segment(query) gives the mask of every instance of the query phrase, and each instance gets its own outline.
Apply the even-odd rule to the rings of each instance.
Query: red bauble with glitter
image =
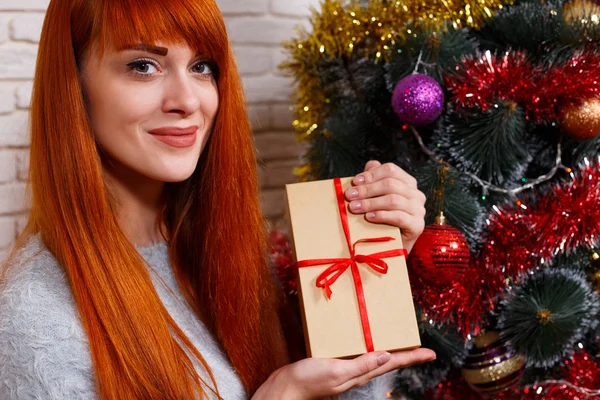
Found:
[[[414,245],[409,257],[408,262],[411,274],[427,284],[442,285],[449,284],[463,278],[469,266],[471,253],[466,239],[459,230],[445,223],[445,219],[442,214],[436,218],[436,223],[426,226],[423,232]]]

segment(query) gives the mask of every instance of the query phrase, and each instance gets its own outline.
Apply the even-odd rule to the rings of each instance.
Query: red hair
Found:
[[[40,233],[44,244],[65,269],[89,340],[98,392],[104,399],[188,399],[202,397],[208,389],[195,370],[190,357],[198,359],[215,383],[207,363],[170,316],[157,295],[143,260],[118,224],[103,177],[101,160],[86,111],[77,67],[93,43],[98,43],[102,52],[108,43],[119,49],[138,43],[183,42],[215,61],[219,71],[217,83],[220,103],[211,136],[191,177],[183,182],[165,184],[163,216],[174,272],[188,302],[222,346],[251,396],[273,371],[287,362],[287,353],[277,312],[277,298],[267,260],[267,234],[258,199],[259,192],[253,139],[246,112],[241,83],[228,41],[222,16],[213,0],[51,0],[46,14],[39,47],[31,107],[31,138],[29,182],[32,194],[32,207],[27,226],[16,245],[15,250],[32,234]]]

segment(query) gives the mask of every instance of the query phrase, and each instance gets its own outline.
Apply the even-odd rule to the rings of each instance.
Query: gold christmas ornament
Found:
[[[589,265],[587,266],[586,271],[588,278],[592,285],[592,288],[600,295],[600,251],[594,247],[592,247],[590,255]]]
[[[564,107],[559,110],[559,123],[562,131],[567,133],[572,137],[581,140],[592,138],[600,134],[600,98],[594,98],[585,101],[580,105],[576,105]]]
[[[599,294],[600,294],[600,270],[598,270],[591,274],[590,278],[592,285],[593,289]]]
[[[576,25],[596,25],[600,24],[600,6],[592,1],[588,0],[573,0],[575,1],[568,2],[563,5],[563,14],[566,21],[571,24]]]
[[[500,337],[498,332],[492,331],[482,331],[481,334],[473,339],[473,347],[469,353],[461,370],[463,377],[472,389],[483,395],[490,396],[509,390],[518,384],[523,372],[525,364],[525,360],[520,356],[510,352],[506,347]]]

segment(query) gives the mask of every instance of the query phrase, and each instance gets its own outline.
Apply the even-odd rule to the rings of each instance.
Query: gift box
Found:
[[[398,227],[368,222],[363,214],[353,214],[349,212],[343,193],[351,186],[352,178],[335,179],[286,185],[287,214],[294,253],[298,269],[298,285],[307,352],[310,357],[338,358],[351,357],[375,350],[395,351],[420,347],[420,340],[406,264],[406,251],[402,247],[401,233]]]

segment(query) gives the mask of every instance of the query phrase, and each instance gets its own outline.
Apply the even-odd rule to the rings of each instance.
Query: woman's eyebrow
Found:
[[[168,49],[164,47],[155,46],[147,44],[142,44],[140,43],[126,48],[126,49],[146,51],[152,53],[162,56],[166,56],[168,52]]]

